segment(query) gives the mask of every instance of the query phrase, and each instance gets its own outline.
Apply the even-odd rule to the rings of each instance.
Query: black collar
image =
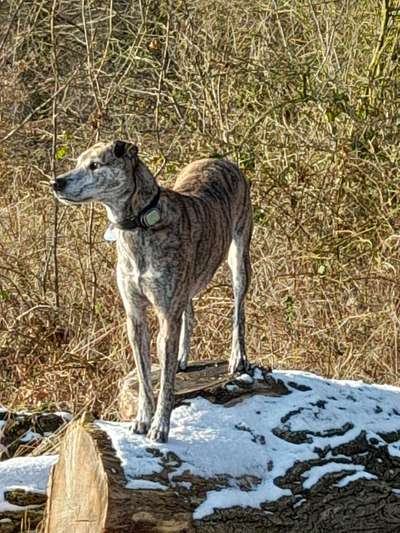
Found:
[[[155,196],[147,206],[143,209],[135,216],[131,216],[126,218],[119,222],[113,224],[113,227],[123,230],[133,230],[139,228],[147,229],[155,224],[160,221],[161,217],[161,213],[158,204],[160,197],[160,190],[159,187]]]

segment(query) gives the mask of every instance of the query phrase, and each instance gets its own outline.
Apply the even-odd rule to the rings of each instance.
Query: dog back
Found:
[[[206,286],[219,266],[227,256],[230,245],[235,235],[247,232],[251,235],[252,219],[249,185],[237,166],[230,161],[215,159],[202,159],[194,162],[185,167],[178,176],[173,190],[182,194],[184,218],[185,234],[191,242],[191,247],[195,256],[192,260],[194,268],[193,277],[198,280],[197,288]]]

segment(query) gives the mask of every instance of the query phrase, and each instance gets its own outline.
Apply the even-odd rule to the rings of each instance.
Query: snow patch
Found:
[[[390,444],[388,447],[389,454],[393,456],[394,457],[400,457],[400,443],[398,440],[398,442]]]
[[[19,441],[22,443],[30,442],[34,440],[42,440],[43,436],[38,433],[32,431],[28,431],[21,437],[20,437]]]
[[[62,418],[66,421],[68,422],[72,420],[73,419],[73,415],[69,412],[63,411],[57,411],[53,413]]]
[[[290,394],[279,397],[256,395],[246,399],[231,408],[216,404],[199,397],[173,410],[168,444],[153,444],[143,436],[131,434],[128,424],[99,422],[99,426],[108,433],[120,458],[129,483],[142,482],[141,476],[159,473],[168,463],[170,480],[179,484],[179,477],[187,471],[195,476],[225,480],[217,490],[208,491],[206,498],[195,511],[194,518],[200,519],[218,509],[240,506],[258,508],[261,503],[292,495],[291,490],[278,487],[274,482],[297,463],[319,458],[318,450],[324,449],[327,444],[334,448],[355,439],[365,430],[367,438],[379,446],[386,446],[390,454],[400,456],[400,442],[394,442],[389,445],[378,435],[400,430],[400,416],[396,416],[400,395],[400,388],[380,385],[368,385],[361,382],[330,380],[308,373],[292,371],[274,371],[272,376],[286,384]],[[360,478],[375,479],[374,475],[359,464],[352,464],[347,456],[342,456],[342,462],[328,453],[325,457],[330,460],[326,465],[313,467],[303,474],[303,489],[310,489],[327,473],[348,471],[349,475],[338,482],[338,487]],[[257,482],[243,491],[236,479],[251,475]],[[171,462],[170,451],[178,457],[182,463]],[[254,379],[263,379],[261,371],[255,370]],[[247,382],[246,374],[241,381]]]
[[[128,482],[137,478],[157,473],[162,471],[163,466],[154,455],[148,452],[145,448],[149,448],[150,442],[142,436],[132,433],[129,422],[122,423],[99,421],[96,424],[111,437],[113,446],[116,452],[117,457],[121,460],[121,464]]]
[[[200,397],[191,400],[173,410],[169,442],[165,444],[154,444],[145,437],[131,433],[130,424],[98,421],[97,425],[109,435],[124,470],[128,487],[132,489],[167,490],[162,478],[151,480],[142,478],[159,474],[167,467],[170,485],[191,490],[192,484],[181,479],[186,472],[205,479],[218,478],[218,482],[195,510],[193,517],[199,519],[209,515],[216,510],[237,506],[257,508],[264,502],[270,502],[293,495],[289,489],[279,487],[275,481],[286,474],[295,464],[312,460],[321,460],[320,451],[325,450],[323,457],[327,464],[310,467],[301,477],[303,490],[311,490],[325,474],[345,472],[344,477],[336,482],[336,487],[343,487],[358,479],[376,479],[375,475],[360,464],[351,464],[351,458],[328,451],[355,439],[362,433],[374,446],[383,447],[394,457],[400,457],[400,439],[394,440],[400,429],[400,388],[381,385],[368,385],[361,382],[327,380],[309,373],[290,371],[275,371],[272,377],[283,382],[291,393],[278,397],[259,394],[247,398],[231,407],[211,403]],[[0,463],[0,511],[21,509],[4,501],[4,491],[16,487],[45,493],[50,468],[57,460],[56,456],[14,458]],[[264,380],[261,370],[256,369],[252,379]],[[299,497],[294,506],[302,505],[305,500]],[[239,381],[250,382],[246,373]],[[390,445],[385,440],[385,434],[390,434]],[[393,489],[394,494],[400,494],[400,489]]]
[[[126,487],[130,489],[139,489],[160,490],[167,490],[169,487],[158,482],[156,482],[149,480],[140,479],[136,480],[132,480],[127,483]]]
[[[186,489],[189,490],[192,488],[192,483],[185,481],[179,481],[177,484],[181,487]]]
[[[359,479],[377,479],[377,476],[374,475],[364,470],[359,470],[359,471],[351,475],[346,476],[337,482],[336,485],[338,487],[342,487],[346,486],[350,483]]]
[[[236,380],[234,381],[252,384],[254,381],[253,377],[248,374],[243,374],[234,379]]]
[[[342,472],[346,470],[349,470],[353,472],[364,471],[364,467],[360,465],[337,463],[339,462],[332,462],[324,465],[319,466],[315,466],[305,472],[302,476],[305,480],[302,486],[306,489],[309,489],[319,481],[324,475],[337,472]]]

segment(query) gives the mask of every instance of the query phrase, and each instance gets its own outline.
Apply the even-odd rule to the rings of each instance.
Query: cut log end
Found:
[[[133,491],[126,488],[126,478],[107,434],[92,424],[83,424],[78,422],[71,425],[64,438],[60,451],[60,460],[52,470],[49,482],[49,491],[45,522],[45,533],[81,533],[159,531],[181,532],[189,531],[188,526],[191,516],[184,508],[183,512],[178,497],[174,492],[166,493],[162,491]]]
[[[46,522],[46,531],[54,533],[66,531],[67,524],[69,524],[69,531],[80,533],[91,531],[103,531],[107,512],[107,504],[109,496],[109,482],[104,459],[107,449],[107,437],[102,433],[96,434],[96,430],[88,431],[81,423],[74,423],[67,431],[61,446],[59,460],[52,470],[49,482],[49,495]],[[103,445],[101,451],[99,444]]]

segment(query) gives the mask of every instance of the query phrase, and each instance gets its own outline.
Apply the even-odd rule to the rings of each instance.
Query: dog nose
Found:
[[[62,191],[65,187],[67,183],[67,179],[65,178],[57,178],[53,183],[53,187],[54,191],[58,192]]]

